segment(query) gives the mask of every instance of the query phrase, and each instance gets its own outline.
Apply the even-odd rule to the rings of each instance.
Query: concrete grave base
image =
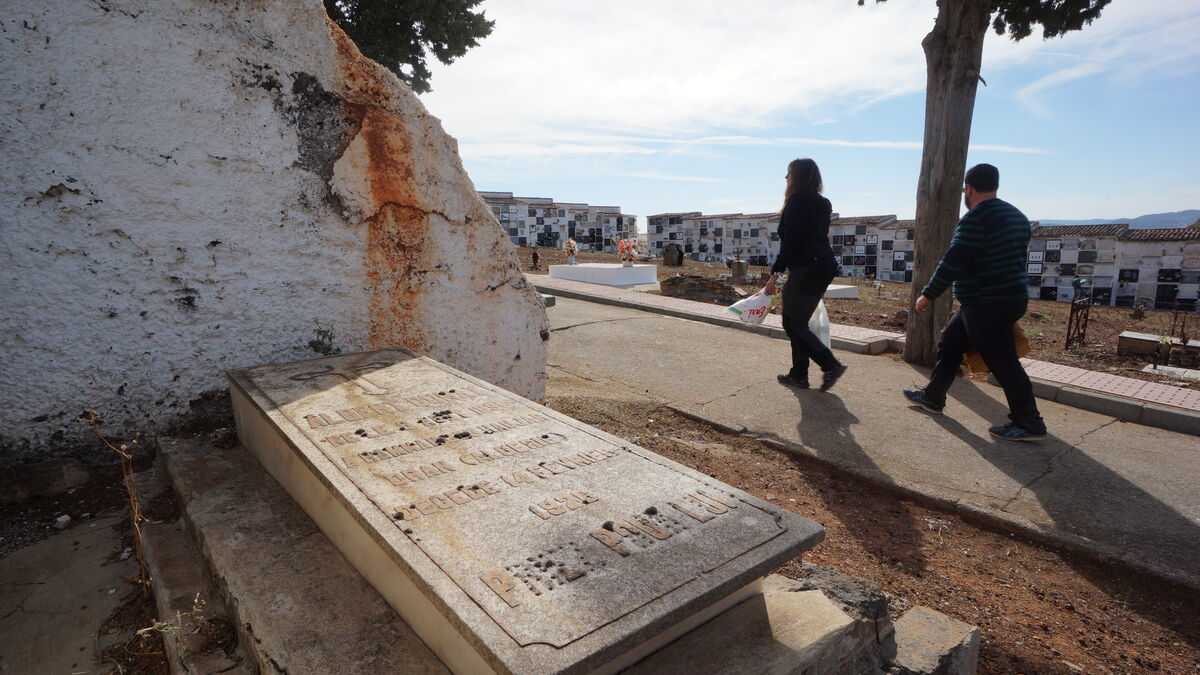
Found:
[[[618,263],[584,263],[575,265],[549,265],[549,277],[589,283],[623,287],[650,284],[657,284],[657,266],[649,264],[636,264],[626,267]]]
[[[828,287],[823,297],[833,299],[857,299],[859,296],[859,287],[854,285],[839,285],[835,284]]]
[[[795,582],[776,574],[764,579],[764,592],[743,602],[626,671],[627,675],[655,675],[659,673],[689,673],[693,675],[728,673],[828,673],[879,672],[882,661],[874,623],[859,621],[845,612],[821,590],[794,590]]]
[[[228,603],[241,645],[260,672],[419,673],[446,674],[448,669],[356,571],[251,454],[241,447],[220,449],[198,440],[165,440],[161,455],[180,503],[187,536],[197,544],[208,573]],[[628,673],[686,672],[692,675],[739,675],[750,672],[811,673],[878,673],[903,664],[906,673],[938,672],[967,673],[972,662],[961,640],[971,628],[925,608],[913,609],[893,628],[885,595],[873,584],[815,565],[805,565],[803,580],[771,575],[761,581],[761,590],[634,665]],[[155,557],[167,547],[157,546],[150,551],[152,567],[162,569]],[[933,670],[954,663],[955,670]]]
[[[196,543],[208,573],[231,612],[240,645],[258,673],[322,673],[369,674],[396,671],[412,675],[448,675],[448,669],[368,583],[362,578],[254,457],[241,447],[220,449],[200,440],[163,440],[160,452],[191,539]],[[153,567],[161,567],[153,549]]]

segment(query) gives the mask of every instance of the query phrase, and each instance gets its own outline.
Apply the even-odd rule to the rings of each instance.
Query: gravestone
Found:
[[[664,266],[683,266],[684,254],[683,248],[677,244],[667,244],[664,248],[663,254]]]
[[[735,283],[746,283],[747,267],[746,261],[736,260],[732,264],[731,268],[732,272],[732,281]]]
[[[616,672],[757,591],[762,577],[823,539],[823,527],[695,471],[435,361],[396,348],[234,371],[229,376],[239,437],[344,554],[451,669],[458,673]]]

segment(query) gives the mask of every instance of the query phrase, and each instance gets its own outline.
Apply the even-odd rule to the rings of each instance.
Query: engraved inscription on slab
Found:
[[[760,502],[752,503],[721,483],[681,471],[673,464],[636,446],[618,443],[580,423],[563,419],[520,397],[473,382],[438,363],[397,350],[382,351],[244,370],[236,374],[292,425],[283,430],[304,453],[321,454],[519,645],[546,644],[560,648],[691,582],[719,571],[723,565],[787,532],[783,518]]]

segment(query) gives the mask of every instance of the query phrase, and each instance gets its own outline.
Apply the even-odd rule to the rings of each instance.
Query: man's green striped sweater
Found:
[[[993,198],[978,204],[963,217],[955,228],[950,246],[943,256],[929,282],[922,291],[922,295],[935,300],[953,281],[953,292],[956,299],[963,304],[1006,302],[1028,299],[1028,279],[1026,269],[1028,243],[1030,238],[1030,222],[1018,209],[1004,201]]]

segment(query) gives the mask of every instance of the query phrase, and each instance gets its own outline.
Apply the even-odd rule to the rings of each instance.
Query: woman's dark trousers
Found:
[[[788,270],[788,278],[783,290],[782,323],[791,345],[792,365],[788,375],[798,381],[808,381],[809,360],[814,361],[824,371],[832,370],[840,364],[831,352],[809,328],[809,322],[826,289],[833,278],[833,274],[814,271],[809,268],[794,268]]]
[[[953,383],[965,352],[972,347],[979,351],[985,363],[1004,391],[1010,410],[1010,419],[1020,427],[1032,433],[1045,433],[1045,424],[1037,409],[1031,383],[1020,362],[1016,350],[1013,326],[1026,312],[1027,300],[1013,302],[979,303],[961,306],[943,331],[938,346],[936,363],[925,392],[929,399],[938,404],[944,404],[947,391]]]

